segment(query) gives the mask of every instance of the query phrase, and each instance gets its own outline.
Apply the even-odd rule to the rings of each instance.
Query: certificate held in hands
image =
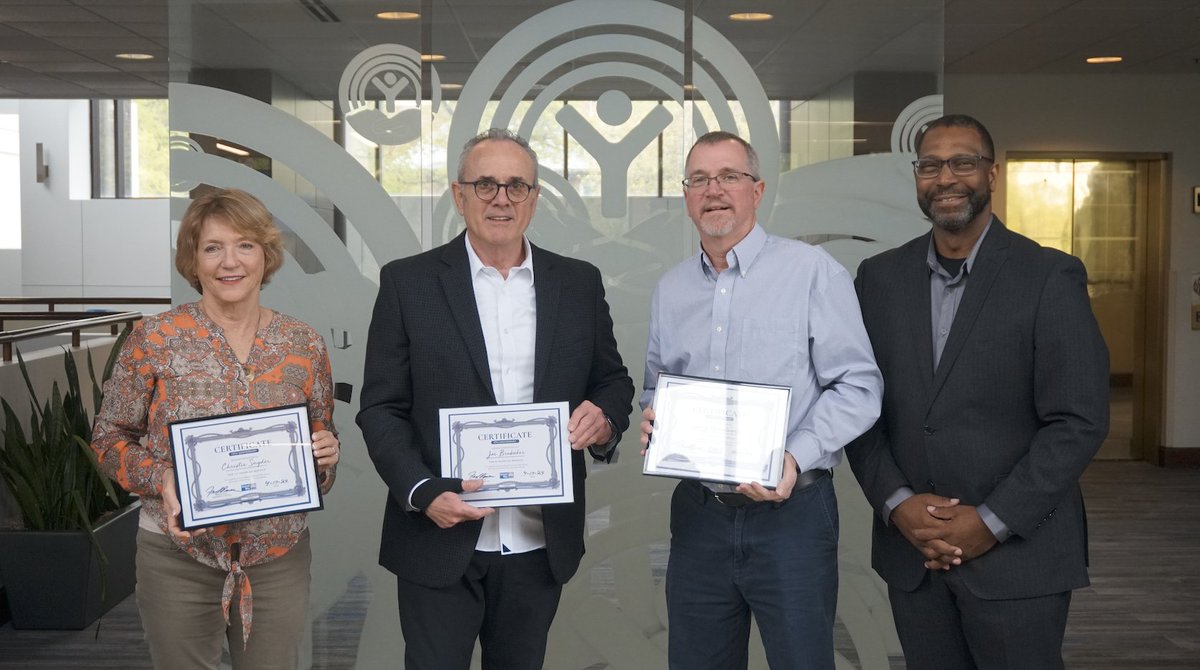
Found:
[[[770,490],[777,486],[782,474],[791,392],[790,387],[737,382],[667,374],[659,374],[653,405],[655,420],[643,467],[644,474],[735,484],[757,482]]]
[[[570,415],[567,402],[557,402],[440,409],[441,473],[442,477],[483,480],[484,484],[478,491],[461,494],[462,499],[477,506],[494,507],[564,503],[573,502],[573,482],[570,444],[565,435],[565,427]]]
[[[173,422],[169,427],[176,486],[182,508],[181,527],[187,530],[228,523],[321,509],[323,505],[317,480],[307,407],[300,404],[267,410],[239,413]]]

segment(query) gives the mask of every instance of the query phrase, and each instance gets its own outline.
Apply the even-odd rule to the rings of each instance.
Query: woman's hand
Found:
[[[324,472],[333,468],[340,461],[340,443],[336,436],[328,430],[322,430],[312,433],[312,439],[313,451],[319,472]]]
[[[189,531],[183,529],[181,525],[181,504],[178,497],[173,468],[168,468],[161,474],[161,484],[162,498],[169,531],[173,536],[186,539],[206,533],[207,529],[202,528]]]

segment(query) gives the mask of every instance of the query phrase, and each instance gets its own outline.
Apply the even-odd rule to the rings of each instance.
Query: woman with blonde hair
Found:
[[[137,541],[137,602],[155,668],[206,670],[219,667],[223,640],[228,638],[234,668],[296,668],[299,643],[307,623],[311,554],[305,513],[223,524],[190,532],[181,528],[168,425],[175,421],[304,403],[308,409],[320,491],[327,493],[333,485],[340,448],[332,423],[333,401],[330,365],[325,343],[311,326],[260,305],[260,291],[283,262],[281,235],[270,212],[254,196],[236,189],[217,189],[195,198],[183,217],[177,238],[175,268],[201,295],[199,300],[141,320],[123,345],[96,419],[92,446],[103,470],[143,501]]]

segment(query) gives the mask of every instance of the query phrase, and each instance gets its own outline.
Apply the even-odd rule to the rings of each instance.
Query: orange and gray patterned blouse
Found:
[[[332,424],[333,402],[330,364],[324,341],[309,325],[277,312],[269,323],[259,328],[246,363],[240,363],[220,328],[193,302],[144,319],[136,325],[121,351],[111,377],[106,383],[104,401],[95,421],[92,446],[103,470],[127,490],[142,497],[144,519],[150,518],[162,533],[168,533],[161,495],[161,474],[171,466],[168,423],[178,420],[306,403],[314,431],[334,429]],[[297,542],[308,524],[304,513],[220,525],[190,539],[173,538],[178,545],[202,564],[228,571],[240,571],[231,561],[231,545],[240,545],[240,566],[251,566],[282,556]],[[329,469],[321,483],[321,493],[328,493],[335,479],[335,469]]]

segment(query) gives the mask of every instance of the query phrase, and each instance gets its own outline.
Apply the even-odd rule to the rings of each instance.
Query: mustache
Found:
[[[974,190],[964,186],[958,185],[959,186],[938,187],[934,187],[934,189],[930,194],[931,197],[936,197],[948,195],[963,196],[970,196],[974,194]]]

